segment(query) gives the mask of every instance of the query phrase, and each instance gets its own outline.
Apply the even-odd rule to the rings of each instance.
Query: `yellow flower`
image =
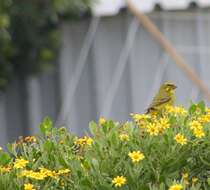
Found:
[[[112,185],[113,183],[115,187],[120,187],[126,183],[126,178],[123,176],[119,176],[115,177],[112,181]]]
[[[184,179],[188,179],[189,175],[187,172],[185,173],[183,173],[182,176]]]
[[[129,136],[126,134],[120,134],[119,137],[121,141],[129,141]]]
[[[29,161],[22,159],[16,159],[14,163],[14,168],[19,169],[24,168],[29,162]]]
[[[61,144],[64,144],[64,142],[65,141],[61,140],[60,139],[59,144],[63,145]]]
[[[124,130],[128,128],[129,126],[129,122],[125,122],[122,127]]]
[[[187,114],[187,110],[186,112],[185,108],[181,107],[175,107],[175,112],[174,110],[175,114],[183,115],[183,116]]]
[[[195,136],[195,137],[200,138],[204,137],[205,135],[204,131],[201,129],[195,129],[193,132]]]
[[[74,144],[78,145],[82,145],[81,146],[86,144],[86,140],[85,142],[83,138],[76,138],[76,141],[75,139]]]
[[[149,135],[153,136],[157,136],[159,134],[159,130],[157,125],[153,123],[151,125],[150,123],[147,127],[147,131],[149,134]]]
[[[93,139],[89,137],[85,136],[82,138],[76,139],[74,143],[75,144],[83,146],[86,145],[92,145],[93,141]]]
[[[43,180],[48,177],[56,178],[57,179],[59,172],[57,173],[54,171],[49,170],[45,168],[39,168],[39,170],[41,171],[37,172],[30,170],[24,170],[20,173],[19,177],[25,177],[38,180]],[[61,169],[60,174],[63,174],[68,171],[66,170],[62,170]]]
[[[6,173],[10,171],[11,171],[11,167],[9,166],[0,166],[0,173]]]
[[[100,117],[99,120],[99,125],[102,126],[106,123],[106,119],[104,117]]]
[[[195,120],[193,121],[189,124],[190,126],[191,131],[192,130],[194,135],[196,136],[194,137],[201,138],[205,136],[204,130],[203,132],[203,127],[199,121]]]
[[[65,181],[61,180],[60,183],[60,184],[63,188],[65,185]]]
[[[32,184],[28,183],[29,184],[24,184],[24,190],[35,190],[34,186]]]
[[[32,142],[36,142],[36,137],[32,136],[29,136],[25,137],[24,141],[32,143]]]
[[[161,117],[158,123],[163,129],[166,129],[170,127],[169,120],[167,118],[163,117],[162,119]]]
[[[25,177],[34,179],[38,180],[42,180],[47,177],[46,174],[38,172],[35,172],[31,170],[25,170],[21,172],[19,176],[20,177]]]
[[[132,151],[134,152],[129,152],[128,156],[131,158],[133,163],[138,162],[144,159],[145,158],[144,154],[139,151]]]
[[[178,143],[182,145],[183,145],[187,144],[187,140],[184,136],[179,133],[173,138],[176,140],[177,144]]]
[[[174,109],[174,107],[169,105],[166,105],[165,107],[165,111],[169,113],[172,113]]]
[[[3,150],[1,146],[0,149],[1,152]]]
[[[180,184],[176,184],[171,186],[170,186],[169,190],[179,190],[183,189],[183,186]]]
[[[156,134],[163,134],[163,133],[166,129],[170,127],[169,120],[167,118],[163,117],[162,119],[161,117],[159,121],[155,121],[157,130],[158,130],[158,133]]]
[[[185,185],[189,185],[190,184],[189,181],[188,177],[189,179],[189,175],[186,171],[186,173],[183,173],[182,175],[184,182]]]
[[[140,120],[142,121],[136,122],[136,125],[140,128],[145,129],[147,126],[148,121],[144,120]]]
[[[134,114],[132,113],[130,114],[133,119],[135,122],[139,122],[140,120],[144,120],[152,118],[151,117],[151,116],[147,114]]]
[[[189,185],[190,183],[188,179],[184,179],[184,183],[185,185]]]
[[[198,180],[198,178],[194,176],[192,178],[192,184],[195,184]]]
[[[165,130],[163,127],[164,126],[158,125],[157,124],[158,132],[159,134],[163,134]]]
[[[210,108],[206,108],[206,113],[209,114],[210,114]]]
[[[165,107],[166,111],[166,112],[174,114],[175,116],[182,115],[180,116],[184,116],[188,113],[187,112],[183,107],[176,106],[172,106],[168,105]]]
[[[84,157],[79,155],[76,155],[76,159],[82,161],[80,160],[84,160]]]
[[[208,123],[210,122],[210,114],[206,114],[208,115],[203,115],[198,118],[198,121],[203,124]]]
[[[147,120],[151,118],[151,116],[146,114],[134,114],[132,113],[130,114],[132,118],[138,127],[143,128],[147,127],[146,126]]]
[[[85,137],[86,140],[86,144],[90,146],[91,144],[92,146],[93,140],[93,139],[89,137]]]
[[[202,130],[203,128],[200,122],[196,120],[193,121],[189,123],[191,131],[192,130]]]
[[[68,169],[62,169],[60,170],[59,170],[57,174],[60,175],[70,173],[70,170]]]
[[[57,173],[54,171],[49,170],[45,168],[40,168],[39,167],[40,171],[39,173],[46,177],[58,178],[57,177]]]

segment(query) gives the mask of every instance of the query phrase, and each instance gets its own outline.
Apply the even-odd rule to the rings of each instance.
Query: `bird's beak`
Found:
[[[178,87],[175,85],[173,85],[173,89],[176,89]]]

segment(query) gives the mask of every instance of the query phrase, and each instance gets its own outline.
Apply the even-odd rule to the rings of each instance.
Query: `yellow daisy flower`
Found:
[[[112,185],[113,183],[115,187],[120,187],[126,183],[126,178],[123,176],[119,176],[115,177],[112,181]]]
[[[190,122],[189,126],[190,124],[190,129],[193,130],[199,130],[203,129],[203,128],[200,122],[196,120],[195,120],[191,122]]]
[[[34,186],[32,184],[28,183],[26,184],[24,184],[24,190],[35,190]]]
[[[144,159],[145,158],[144,154],[139,151],[132,151],[134,152],[129,152],[128,156],[131,158],[133,163],[138,162]]]
[[[179,190],[183,189],[183,186],[180,184],[176,184],[171,186],[170,186],[169,190]]]
[[[204,131],[201,129],[195,129],[193,132],[195,136],[195,137],[200,138],[204,137],[205,135]]]
[[[119,137],[121,141],[129,141],[129,136],[126,134],[120,134]]]
[[[194,176],[192,178],[192,184],[195,184],[198,180],[198,178]]]
[[[179,133],[174,137],[174,138],[178,144],[184,145],[187,144],[187,140],[184,136]]]
[[[29,161],[22,159],[16,159],[14,163],[14,168],[19,169],[24,168],[29,162]]]
[[[159,133],[159,129],[157,125],[153,123],[151,124],[149,124],[147,128],[147,132],[148,132],[150,136],[157,136]]]
[[[104,117],[100,117],[99,120],[99,125],[101,126],[105,124],[106,123],[106,119]]]

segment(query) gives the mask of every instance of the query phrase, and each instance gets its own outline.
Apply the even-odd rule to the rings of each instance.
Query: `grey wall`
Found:
[[[25,135],[37,132],[37,127],[43,117],[47,115],[53,118],[57,125],[65,125],[72,131],[79,134],[86,129],[90,120],[97,120],[101,114],[109,118],[122,121],[128,119],[131,112],[143,112],[151,100],[154,93],[158,88],[161,82],[165,80],[170,80],[176,83],[178,87],[177,92],[177,104],[181,104],[188,105],[190,100],[197,101],[203,99],[201,93],[173,62],[165,54],[159,46],[143,28],[137,24],[136,20],[130,15],[124,13],[117,16],[90,20],[85,20],[78,22],[64,23],[62,28],[63,34],[62,50],[54,71],[38,76],[33,76],[25,80],[17,78],[9,87],[5,93],[0,95],[0,144],[4,144],[15,139],[20,135]],[[179,52],[183,55],[187,62],[210,88],[210,65],[209,61],[210,55],[210,13],[201,11],[193,12],[186,11],[184,12],[155,12],[149,15],[155,23],[165,35],[177,48]]]

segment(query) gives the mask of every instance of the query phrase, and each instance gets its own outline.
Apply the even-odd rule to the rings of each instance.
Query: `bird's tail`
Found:
[[[146,110],[145,114],[150,114],[156,112],[157,112],[157,108],[156,110],[154,107],[150,107]]]

